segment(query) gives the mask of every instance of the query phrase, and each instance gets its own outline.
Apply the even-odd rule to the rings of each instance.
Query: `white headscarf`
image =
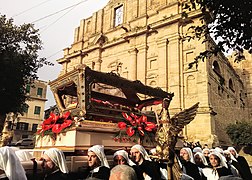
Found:
[[[231,161],[236,161],[237,162],[236,158],[233,156],[229,150],[224,150],[224,154],[229,154],[231,158]]]
[[[216,155],[220,160],[220,166],[223,167],[223,166],[227,168],[229,167],[227,166],[225,157],[216,151],[215,151],[211,153],[210,153],[209,157],[212,155]]]
[[[208,151],[210,154],[210,149],[208,148],[204,148],[202,151],[203,155],[205,151]]]
[[[101,166],[104,166],[110,168],[106,157],[104,151],[104,146],[102,145],[95,145],[88,149],[88,152],[94,152],[101,162]]]
[[[228,147],[228,149],[226,150],[231,151],[231,150],[235,151],[235,155],[236,153],[235,157],[236,159],[239,155],[234,147]]]
[[[15,151],[15,153],[20,161],[22,162],[23,161],[29,161],[34,158],[30,152],[23,150],[19,150]]]
[[[196,154],[195,152],[194,158],[197,154],[199,156],[202,161],[202,162],[205,166],[209,166],[208,165],[207,161],[205,157],[201,152],[197,152]]]
[[[144,147],[138,144],[137,144],[133,146],[132,145],[131,150],[133,149],[137,149],[142,155],[145,160],[147,160],[151,161],[151,160],[147,152],[144,148]]]
[[[66,160],[64,155],[62,151],[56,148],[51,148],[47,150],[43,153],[45,154],[50,158],[57,167],[59,167],[60,171],[64,173],[68,173],[69,172],[66,164]]]
[[[182,149],[187,151],[188,155],[189,153],[189,158],[190,162],[191,162],[195,164],[194,158],[192,152],[190,148],[185,147],[181,149],[182,151]]]
[[[221,154],[223,155],[223,149],[219,147],[217,147],[213,150],[216,151]]]
[[[125,150],[119,150],[115,152],[113,156],[114,157],[115,157],[119,155],[123,156],[123,157],[130,166],[132,166],[136,164],[134,163],[129,159],[128,154]]]
[[[198,152],[202,153],[202,148],[200,147],[196,147],[193,149],[193,153],[197,153]]]
[[[0,150],[0,169],[4,170],[5,173],[9,180],[25,180],[27,179],[25,173],[24,169],[21,164],[21,163],[15,153],[11,148],[6,146],[7,147],[1,147]]]

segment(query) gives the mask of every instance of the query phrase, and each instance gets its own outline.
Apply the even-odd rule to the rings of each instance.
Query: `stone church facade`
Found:
[[[116,73],[123,77],[132,80],[139,80],[143,83],[153,87],[159,87],[168,92],[174,93],[174,97],[170,106],[170,111],[171,115],[191,106],[200,101],[200,106],[196,118],[184,129],[183,134],[188,141],[199,141],[210,146],[223,145],[229,145],[230,141],[225,133],[225,128],[228,124],[243,120],[248,120],[250,116],[249,109],[251,106],[248,101],[251,91],[248,87],[251,83],[248,84],[249,80],[250,74],[242,78],[240,73],[233,66],[223,54],[219,54],[189,69],[188,64],[193,61],[196,55],[210,47],[211,44],[196,40],[185,41],[181,38],[186,35],[188,29],[193,23],[198,25],[199,21],[200,12],[196,11],[189,13],[190,22],[185,22],[181,17],[182,7],[178,0],[110,0],[104,8],[94,13],[91,17],[81,20],[80,25],[75,30],[74,41],[70,47],[64,49],[64,56],[57,61],[63,66],[59,76],[63,76],[72,70],[79,64],[86,64],[91,68],[99,71]]]

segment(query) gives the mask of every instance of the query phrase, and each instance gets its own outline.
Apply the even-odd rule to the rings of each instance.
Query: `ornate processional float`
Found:
[[[36,144],[35,149],[44,149],[54,147],[59,148],[70,155],[83,155],[89,147],[96,144],[100,144],[104,145],[106,154],[111,155],[118,149],[128,149],[134,144],[139,143],[148,149],[156,147],[158,156],[153,157],[160,161],[164,161],[168,162],[168,179],[179,179],[181,175],[181,171],[176,160],[174,150],[178,139],[178,135],[186,124],[190,123],[194,119],[198,107],[198,103],[188,109],[186,109],[170,118],[168,108],[174,93],[168,93],[159,88],[154,88],[143,84],[139,81],[131,81],[112,73],[97,72],[84,65],[80,65],[73,70],[59,77],[55,80],[50,82],[49,84],[54,95],[60,114],[51,113],[48,119],[44,120],[36,135]]]

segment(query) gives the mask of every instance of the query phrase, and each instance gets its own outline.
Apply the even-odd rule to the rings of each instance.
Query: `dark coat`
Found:
[[[220,178],[222,176],[227,176],[232,175],[232,174],[231,170],[225,167],[220,167],[222,168],[218,168],[216,169]]]
[[[98,172],[93,172],[92,174],[92,171],[90,167],[86,168],[79,168],[78,172],[70,172],[68,176],[68,180],[81,180],[89,178],[95,178],[103,180],[109,180],[110,173],[110,169],[104,166],[103,166],[101,167],[100,167]]]
[[[193,178],[195,179],[193,180],[201,180],[201,176],[199,172],[199,169],[197,165],[189,161],[184,161],[182,164],[182,165],[185,169],[186,170],[186,174],[192,177]]]
[[[239,170],[241,177],[245,180],[251,180],[252,178],[251,172],[248,164],[246,160],[243,156],[239,156],[236,158],[241,168],[240,172]]]
[[[55,179],[60,180],[67,180],[68,178],[67,179],[67,174],[64,173],[60,171],[57,171],[44,177],[44,180],[57,180]]]
[[[145,173],[153,179],[151,180],[160,180],[161,178],[161,174],[159,166],[156,162],[148,161],[149,160],[144,160],[141,165],[138,165],[136,170],[135,168],[134,168],[137,174],[139,180],[144,179],[143,177],[143,173]]]

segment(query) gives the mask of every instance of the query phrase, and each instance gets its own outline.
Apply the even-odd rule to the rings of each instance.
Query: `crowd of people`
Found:
[[[95,145],[89,148],[87,154],[88,158],[87,162],[88,168],[80,168],[80,170],[76,172],[69,172],[65,157],[62,151],[56,148],[50,148],[44,152],[41,158],[42,173],[35,173],[27,174],[22,166],[21,161],[30,159],[35,162],[34,158],[32,156],[21,151],[17,151],[10,147],[0,147],[0,179],[9,180],[24,180],[28,179],[49,180],[72,180],[93,179],[116,180],[156,180],[167,179],[167,166],[164,162],[160,163],[151,159],[145,148],[142,146],[137,144],[132,146],[129,152],[122,150],[116,151],[113,156],[113,165],[108,163],[108,161],[104,152],[104,146],[100,145]],[[252,178],[250,170],[247,162],[244,157],[238,155],[234,147],[230,147],[225,150],[218,147],[212,149],[197,147],[192,148],[185,147],[181,148],[177,157],[182,173],[182,179],[195,180],[199,180],[238,179],[251,180]],[[149,151],[150,154],[156,155],[155,149]]]

